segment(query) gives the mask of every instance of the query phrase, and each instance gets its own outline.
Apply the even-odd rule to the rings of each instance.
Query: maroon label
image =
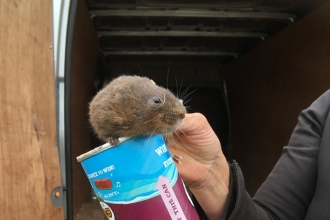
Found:
[[[195,209],[188,198],[180,177],[172,188],[175,195],[179,204],[175,204],[171,198],[165,200],[159,195],[153,198],[143,201],[135,203],[127,204],[111,204],[107,203],[112,210],[116,220],[154,220],[158,219],[163,220],[185,220],[183,219],[192,220],[199,220],[199,217]],[[178,207],[179,206],[183,213],[184,217],[182,217],[182,212],[179,216]],[[168,206],[172,208],[172,214],[169,213]],[[168,189],[163,188],[166,190],[166,193],[169,193]],[[166,204],[167,201],[170,204]],[[177,216],[174,214],[177,213]]]

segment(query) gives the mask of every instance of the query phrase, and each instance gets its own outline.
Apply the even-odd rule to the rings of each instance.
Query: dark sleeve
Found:
[[[249,196],[245,189],[243,175],[235,160],[231,166],[231,175],[233,175],[233,182],[234,186],[232,195],[228,201],[234,200],[234,205],[228,207],[225,219],[234,220],[266,220],[270,219],[293,220],[300,220],[304,219],[314,194],[317,177],[317,158],[325,124],[329,113],[330,105],[330,91],[328,91],[320,97],[308,108],[299,114],[298,122],[289,141],[288,146],[284,147],[280,158],[270,174],[256,193],[253,199]]]
[[[225,211],[225,215],[223,219],[228,220],[300,220],[304,219],[314,194],[317,177],[317,159],[324,128],[330,109],[330,90],[329,90],[321,96],[308,108],[299,115],[298,122],[294,130],[287,146],[283,148],[282,154],[272,171],[256,193],[252,199],[245,189],[244,178],[240,168],[235,161],[230,165],[231,177],[231,182],[230,193]],[[200,214],[203,211],[199,210]]]

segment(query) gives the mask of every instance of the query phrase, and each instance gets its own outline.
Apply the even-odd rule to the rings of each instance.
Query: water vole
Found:
[[[153,81],[146,77],[132,76],[124,76],[113,79],[107,86],[100,90],[90,103],[89,114],[91,124],[95,132],[100,139],[113,145],[118,145],[118,137],[133,137],[143,135],[161,134],[166,135],[176,130],[181,124],[185,116],[186,110],[175,95],[168,90],[162,87],[156,85]]]

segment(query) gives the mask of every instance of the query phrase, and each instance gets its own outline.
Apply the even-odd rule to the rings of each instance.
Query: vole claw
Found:
[[[108,139],[108,143],[112,146],[116,146],[117,145],[120,143],[118,137],[109,137]]]

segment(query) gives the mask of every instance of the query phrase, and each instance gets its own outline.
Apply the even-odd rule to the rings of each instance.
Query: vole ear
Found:
[[[151,83],[155,85],[157,84],[151,79],[150,78]]]

